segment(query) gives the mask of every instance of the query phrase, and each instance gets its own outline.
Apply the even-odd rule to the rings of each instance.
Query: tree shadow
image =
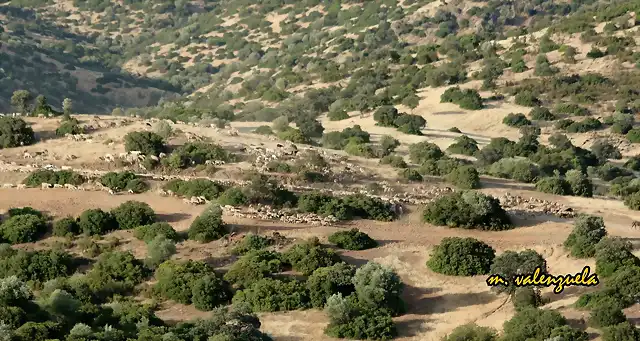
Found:
[[[438,296],[433,295],[441,290],[437,288],[422,288],[406,285],[403,294],[403,298],[407,304],[407,313],[412,314],[417,314],[421,315],[454,311],[460,308],[477,305],[482,305],[490,303],[499,298],[495,295],[489,292],[473,293],[457,293],[445,294]]]
[[[343,255],[345,254],[340,254],[341,259],[346,263],[359,267],[367,263],[369,261],[365,258],[356,258],[351,256]]]
[[[433,329],[425,325],[431,320],[425,319],[410,319],[406,320],[401,320],[396,322],[396,326],[398,331],[398,337],[413,337],[418,335],[429,331]]]
[[[481,184],[482,188],[510,189],[511,190],[531,190],[533,186],[529,184],[525,184],[516,182],[512,180],[506,179],[489,178],[485,177],[481,177]]]
[[[401,242],[401,240],[396,240],[388,239],[390,240],[382,239],[376,239],[377,244],[378,242],[378,247],[381,247]]]
[[[549,215],[543,214],[530,215],[532,213],[524,210],[514,209],[508,209],[507,211],[512,221],[516,227],[530,227],[535,226],[539,224],[549,222],[562,223],[566,223],[572,220]]]
[[[191,217],[192,215],[184,213],[171,213],[169,214],[157,214],[157,217],[158,221],[164,221],[162,222],[172,223],[179,222],[183,220],[185,220]]]

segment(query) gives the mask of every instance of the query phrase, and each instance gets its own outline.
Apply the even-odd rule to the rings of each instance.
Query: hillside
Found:
[[[195,1],[16,0],[0,3],[0,112],[13,113],[0,116],[0,341],[128,341],[282,341],[347,339],[445,341],[640,341],[640,94],[639,1],[603,0],[558,1],[384,0],[237,0]],[[587,268],[600,279],[596,286],[568,285],[558,294],[551,285],[515,288],[515,278],[538,270],[546,275],[569,276]],[[513,285],[489,287],[487,277],[498,273]]]

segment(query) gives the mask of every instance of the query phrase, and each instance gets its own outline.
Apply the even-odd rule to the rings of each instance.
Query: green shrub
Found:
[[[202,243],[206,243],[223,237],[227,232],[226,226],[222,220],[222,212],[220,208],[215,206],[212,206],[206,210],[193,221],[188,231],[188,238]]]
[[[157,282],[154,287],[154,291],[167,299],[171,299],[179,303],[186,304],[192,304],[194,297],[194,286],[198,280],[207,276],[215,276],[213,270],[210,266],[203,262],[188,260],[184,262],[174,261],[169,260],[159,265],[155,272],[155,278]],[[207,298],[199,298],[205,300]]]
[[[271,127],[270,127],[266,125],[265,125],[257,127],[253,132],[256,134],[265,135],[273,135],[274,133]]]
[[[525,158],[515,157],[517,158],[504,158],[494,163],[489,167],[488,172],[490,175],[502,178],[511,179],[521,182],[530,183],[536,180],[540,174],[540,169],[535,163]]]
[[[125,151],[129,152],[134,151],[138,151],[146,155],[154,155],[156,156],[165,151],[165,147],[163,138],[157,134],[153,132],[141,131],[134,131],[126,134],[124,139],[125,145]]]
[[[636,341],[640,339],[640,329],[632,325],[628,322],[624,322],[619,324],[604,328],[603,331],[602,340],[605,341],[631,340],[636,340]]]
[[[397,329],[393,322],[392,317],[387,311],[372,308],[358,300],[356,294],[345,298],[340,293],[332,296],[327,300],[326,311],[330,321],[325,330],[325,334],[335,338],[380,340],[389,340],[393,338],[397,335]]]
[[[244,193],[241,188],[235,187],[230,187],[223,192],[219,197],[217,201],[220,205],[241,206],[248,204],[248,199]]]
[[[209,274],[199,278],[193,283],[192,292],[192,301],[196,309],[203,311],[209,311],[221,305],[223,305],[230,301],[231,297],[231,292],[227,283],[217,276],[213,274]]]
[[[606,278],[614,274],[617,270],[627,266],[640,266],[640,259],[632,253],[633,247],[631,243],[624,239],[617,237],[606,236],[599,241],[595,246],[596,273],[602,278]]]
[[[553,339],[558,338],[565,340],[580,341],[589,341],[589,335],[587,332],[577,329],[571,327],[567,325],[564,326],[557,327],[552,330],[550,337]]]
[[[402,169],[398,171],[398,176],[402,179],[409,181],[418,182],[423,180],[423,178],[421,174],[415,169],[405,168],[407,169]]]
[[[559,313],[553,310],[528,308],[518,312],[509,320],[504,323],[504,331],[503,338],[505,341],[526,340],[530,339],[543,340],[550,337],[552,331],[556,328],[566,325],[566,319]]]
[[[191,179],[187,181],[178,179],[174,179],[167,183],[163,188],[165,190],[169,190],[178,195],[189,198],[195,196],[201,196],[208,200],[212,200],[220,196],[224,189],[222,185],[216,182],[206,179]]]
[[[370,219],[380,221],[392,221],[395,217],[395,213],[392,209],[390,204],[378,198],[371,197],[361,194],[355,194],[351,195],[348,195],[342,198],[342,202],[348,207],[354,217],[359,217],[363,219]]]
[[[120,229],[127,230],[143,225],[148,225],[154,223],[156,219],[156,215],[154,211],[147,203],[129,200],[123,203],[111,210],[111,214],[116,220]]]
[[[258,312],[264,312],[287,311],[307,308],[309,305],[309,295],[304,285],[296,280],[289,280],[285,281],[269,278],[263,278],[253,284],[245,289],[237,291],[233,298],[233,303],[236,304],[243,302],[251,305],[253,311]]]
[[[634,128],[630,130],[626,133],[626,136],[630,143],[640,143],[640,128]]]
[[[141,193],[149,189],[149,186],[143,181],[136,176],[133,172],[126,171],[124,172],[110,172],[103,175],[100,179],[101,184],[116,192],[126,190],[131,190],[136,193]]]
[[[633,210],[640,210],[640,192],[635,192],[625,197],[624,198],[624,205]]]
[[[261,279],[283,270],[283,263],[280,258],[280,255],[272,251],[260,250],[255,251],[251,251],[243,256],[230,266],[228,272],[224,275],[224,279],[236,287],[247,287]]]
[[[380,264],[373,262],[369,262],[357,269],[352,281],[354,285],[357,297],[359,302],[370,309],[376,309],[382,311],[386,311],[393,316],[398,316],[406,311],[406,307],[404,302],[401,297],[404,285],[397,274],[389,268]]]
[[[201,165],[206,163],[206,161],[211,160],[228,162],[234,160],[234,156],[218,145],[209,143],[199,142],[194,142],[192,143],[187,143],[178,147],[166,158],[162,160],[167,166],[176,169],[182,169],[197,165]]]
[[[607,305],[616,305],[623,306],[623,299],[619,293],[612,289],[602,289],[587,293],[580,296],[576,302],[575,306],[580,309],[593,309],[600,306]]]
[[[314,237],[302,243],[297,244],[292,247],[283,254],[283,260],[292,265],[293,269],[300,272],[305,276],[311,275],[316,269],[333,265],[340,262],[341,260],[337,253],[333,250],[325,247],[320,244],[318,238]]]
[[[339,121],[344,120],[349,118],[349,116],[346,111],[342,110],[337,110],[335,111],[331,111],[328,113],[328,117],[330,121]]]
[[[533,120],[550,121],[556,120],[556,116],[552,114],[549,110],[549,109],[542,107],[535,107],[531,110],[530,115]]]
[[[55,132],[56,136],[64,136],[68,134],[73,135],[80,134],[84,133],[84,129],[80,126],[78,121],[74,119],[70,120],[66,120],[61,122],[59,126],[56,130]]]
[[[455,186],[461,189],[475,189],[480,188],[480,180],[478,171],[472,166],[461,166],[456,168],[446,176],[446,180],[451,183]]]
[[[487,195],[478,192],[470,191],[462,191],[442,196],[427,204],[423,213],[423,220],[428,223],[440,226],[458,227],[467,228],[477,228],[485,230],[503,230],[512,228],[513,226],[507,214],[501,206],[499,200]]]
[[[513,127],[518,127],[531,125],[532,123],[524,114],[520,113],[514,114],[515,113],[511,113],[509,114],[503,118],[503,124]]]
[[[407,164],[401,156],[397,155],[387,155],[380,159],[380,164],[388,164],[395,168],[407,168],[408,166]]]
[[[411,162],[418,164],[422,163],[429,160],[437,160],[443,158],[444,154],[440,148],[435,144],[428,142],[418,142],[420,143],[413,144],[409,146],[409,154]]]
[[[491,266],[490,273],[499,275],[510,283],[513,283],[515,275],[532,274],[538,268],[540,268],[542,274],[548,273],[545,259],[539,254],[532,250],[528,249],[522,252],[506,251],[495,258]],[[506,287],[494,287],[496,291],[501,292],[505,291],[511,293],[515,291],[515,286],[508,286]]]
[[[495,250],[490,246],[478,240],[471,238],[446,237],[435,247],[431,256],[427,262],[427,266],[433,271],[447,275],[456,276],[472,276],[482,274],[487,274],[495,257]]]
[[[477,141],[465,135],[457,137],[454,143],[450,145],[447,149],[450,153],[466,155],[471,156],[475,155],[479,150]]]
[[[270,205],[278,207],[287,206],[291,207],[297,205],[297,196],[292,192],[288,190],[274,180],[262,174],[255,173],[248,177],[249,184],[241,189],[248,203],[255,204],[261,204]]]
[[[346,297],[355,291],[352,281],[355,271],[355,267],[342,262],[328,267],[322,267],[315,270],[308,278],[306,284],[310,299],[311,306],[315,308],[324,308],[328,298],[335,294],[340,293]]]
[[[572,133],[583,133],[600,129],[602,128],[602,122],[597,119],[589,117],[581,121],[570,124],[566,129],[567,132]]]
[[[248,233],[248,234],[244,236],[239,245],[238,245],[232,250],[232,254],[237,255],[243,255],[249,252],[254,251],[261,250],[266,248],[274,244],[274,239],[251,233]]]
[[[366,234],[367,233],[362,232],[357,229],[350,229],[352,230],[340,231],[336,232],[329,236],[328,240],[332,243],[343,249],[352,250],[363,250],[377,247],[377,242]]]
[[[5,148],[11,148],[30,145],[36,142],[33,130],[23,119],[5,116],[0,117],[0,149]]]
[[[290,173],[292,172],[292,168],[288,163],[279,161],[272,161],[267,164],[267,171],[271,172],[280,173]]]
[[[581,171],[577,170],[570,170],[566,172],[565,178],[570,187],[572,195],[576,196],[589,197],[593,197],[593,185],[590,179],[584,175]]]
[[[543,304],[541,295],[537,288],[527,287],[520,287],[515,289],[512,296],[512,300],[514,307],[517,311],[521,311],[530,308],[537,308]]]
[[[527,90],[522,90],[524,91],[519,91],[515,96],[515,104],[523,106],[532,107],[533,107],[537,106],[541,104],[540,100],[536,97],[536,95],[531,92]]]
[[[571,256],[578,258],[584,258],[593,257],[596,252],[596,244],[608,234],[605,229],[604,220],[600,217],[581,214],[575,219],[574,228],[567,238],[564,243],[564,247],[568,249]]]
[[[69,216],[58,220],[53,223],[52,233],[54,236],[63,237],[73,236],[79,234],[81,230],[77,220],[74,218]]]
[[[623,307],[628,307],[635,303],[640,297],[640,266],[634,265],[630,266],[626,266],[618,269],[614,274],[609,277],[605,283],[604,289],[610,289],[617,293],[620,297],[620,301]]]
[[[78,219],[78,223],[79,227],[85,234],[90,235],[102,235],[108,232],[118,229],[118,223],[114,217],[110,213],[102,211],[101,209],[90,209],[83,212]]]
[[[558,113],[564,114],[568,114],[574,116],[585,116],[589,115],[589,113],[588,109],[579,106],[579,105],[572,103],[560,103],[555,107],[554,111]]]
[[[541,179],[536,182],[535,186],[536,190],[540,192],[558,195],[571,195],[571,187],[569,183],[564,179],[559,177],[554,176],[552,177],[546,177]]]
[[[61,185],[70,184],[76,186],[78,186],[85,182],[85,178],[79,174],[71,171],[66,171],[38,170],[29,174],[29,175],[22,183],[30,187],[40,187],[42,183],[57,184]]]
[[[461,325],[453,329],[451,333],[442,338],[442,341],[472,341],[470,340],[479,341],[495,341],[497,338],[497,331],[494,329],[489,327],[479,326],[475,324],[471,323],[469,324]]]
[[[75,264],[72,257],[66,252],[58,250],[49,250],[27,251],[21,250],[5,249],[1,258],[0,256],[0,277],[17,276],[20,280],[25,281],[45,282],[60,277],[69,276],[75,269]]]
[[[278,138],[282,139],[283,140],[301,144],[310,144],[311,142],[310,138],[306,136],[298,129],[292,128],[293,127],[288,127],[287,129],[277,134]]]
[[[178,234],[171,225],[165,222],[156,222],[149,225],[141,225],[136,227],[133,232],[134,237],[145,242],[149,242],[159,235],[163,235],[169,239],[175,241],[179,241],[179,236]]]
[[[176,246],[174,241],[167,238],[164,234],[159,234],[147,243],[147,256],[145,260],[145,265],[150,268],[153,269],[157,268],[160,264],[169,259],[176,253]]]
[[[626,321],[626,317],[618,305],[614,304],[606,304],[595,307],[592,311],[589,319],[589,323],[592,327],[599,328],[608,327],[622,323]]]
[[[458,87],[451,87],[446,90],[441,96],[441,103],[454,103],[459,105],[462,109],[477,110],[484,108],[483,102],[481,97],[477,91],[473,89],[465,89],[463,90]]]
[[[42,218],[43,220],[47,219],[47,218],[44,213],[31,207],[25,207],[15,208],[11,208],[7,211],[7,215],[10,217],[15,217],[21,215],[33,215]]]
[[[26,243],[34,242],[42,236],[46,232],[47,228],[46,223],[41,216],[30,214],[23,214],[19,215],[16,215],[9,218],[0,225],[0,230],[2,234],[2,238],[13,244]]]
[[[133,254],[129,252],[111,251],[100,255],[88,275],[93,283],[105,283],[120,282],[132,286],[141,283],[146,276],[147,271],[141,262],[135,258]]]

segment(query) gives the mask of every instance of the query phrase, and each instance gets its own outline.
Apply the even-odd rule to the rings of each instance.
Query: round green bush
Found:
[[[530,287],[519,287],[521,288],[516,288],[513,294],[512,299],[513,304],[516,311],[520,311],[529,308],[536,308],[542,305],[542,298],[538,289]]]
[[[148,225],[142,225],[135,228],[133,233],[134,237],[145,242],[149,242],[154,239],[158,235],[164,235],[168,239],[176,241],[179,239],[178,233],[174,229],[171,225],[165,222],[158,222]]]
[[[329,120],[332,121],[337,121],[344,120],[349,118],[349,116],[346,111],[342,110],[337,110],[335,111],[330,111],[328,115]]]
[[[624,322],[613,326],[607,327],[603,329],[602,341],[617,341],[624,340],[635,341],[640,340],[640,329],[632,325],[628,322]]]
[[[535,185],[536,190],[545,193],[553,194],[558,195],[571,195],[571,187],[569,183],[565,179],[553,176],[555,177],[546,177],[539,180]]]
[[[601,277],[605,278],[614,274],[617,270],[627,266],[640,266],[640,259],[633,254],[633,245],[627,240],[617,237],[608,236],[601,239],[595,246],[596,273]]]
[[[461,166],[456,168],[452,171],[446,176],[446,180],[451,183],[455,186],[462,189],[476,189],[480,187],[480,181],[479,174],[475,167],[466,165],[468,166]]]
[[[510,283],[513,283],[515,275],[530,274],[535,272],[536,268],[541,268],[541,273],[546,274],[547,270],[546,260],[534,250],[529,249],[519,252],[510,251],[510,250],[504,252],[495,258],[490,269],[490,273],[499,275]],[[493,287],[495,291],[502,292],[514,293],[516,288],[512,285],[506,287],[502,286]]]
[[[343,249],[352,250],[363,250],[373,248],[378,246],[377,242],[366,234],[355,228],[347,231],[340,231],[336,232],[329,236],[328,240],[332,243]]]
[[[11,217],[4,222],[0,226],[3,238],[13,244],[26,243],[34,242],[46,232],[47,228],[46,222],[39,216],[31,214],[22,214]]]
[[[307,308],[309,305],[309,300],[308,293],[305,287],[301,282],[294,280],[281,280],[270,278],[263,278],[245,289],[237,291],[232,300],[235,305],[242,302],[249,304],[254,312],[264,312],[287,311]]]
[[[509,114],[503,118],[503,124],[513,127],[519,127],[529,125],[533,124],[532,123],[524,114],[520,113],[514,114],[516,113],[511,113]]]
[[[551,333],[550,338],[554,339],[559,338],[562,340],[579,341],[589,341],[589,335],[587,332],[577,329],[571,327],[567,325],[554,328]]]
[[[81,232],[80,228],[76,219],[72,217],[65,217],[54,222],[52,232],[53,236],[64,237],[71,236],[79,234]]]
[[[594,257],[596,250],[596,244],[607,235],[602,217],[593,216],[582,214],[575,219],[574,228],[567,238],[564,243],[564,247],[569,250],[572,257],[583,258]]]
[[[137,201],[127,201],[112,210],[111,214],[116,220],[120,229],[124,230],[131,229],[142,225],[146,225],[154,223],[156,219],[155,211],[146,203]]]
[[[485,243],[473,238],[447,237],[442,240],[440,244],[436,246],[430,258],[427,262],[427,266],[433,271],[447,275],[456,276],[472,276],[476,275],[487,274],[495,257],[495,251],[492,247]]]
[[[225,206],[227,205],[234,206],[242,206],[248,204],[248,199],[241,188],[237,187],[231,187],[226,190],[219,196],[217,200],[218,204]]]
[[[288,250],[283,255],[283,259],[292,265],[293,269],[300,272],[305,276],[311,275],[316,269],[332,265],[340,262],[341,260],[339,256],[334,250],[323,247],[319,242],[318,238],[312,238],[309,240],[295,245]]]
[[[195,240],[204,243],[219,239],[224,236],[227,232],[226,226],[222,220],[222,211],[217,207],[208,209],[204,212],[193,221],[188,231],[188,239]]]
[[[274,273],[280,272],[283,268],[283,263],[281,260],[280,254],[270,251],[264,250],[259,250],[255,251],[251,251],[243,256],[238,261],[234,262],[224,276],[224,279],[236,287],[248,287],[253,283]]]
[[[352,280],[355,273],[355,267],[342,262],[328,267],[322,267],[315,270],[308,278],[306,284],[310,297],[311,305],[315,308],[324,308],[328,298],[335,294],[340,293],[345,297],[353,293],[355,289]]]
[[[103,211],[100,209],[90,209],[83,212],[80,216],[78,220],[78,224],[80,228],[85,234],[90,235],[102,235],[106,233],[118,229],[118,223],[112,215],[108,212]]]
[[[141,261],[137,260],[131,252],[111,251],[100,255],[88,275],[91,281],[99,286],[105,283],[121,282],[131,286],[141,283],[146,275],[146,270]]]
[[[230,301],[232,296],[228,284],[223,280],[215,275],[205,275],[194,282],[192,290],[192,301],[196,309],[203,311],[209,311]]]
[[[599,328],[611,326],[621,323],[626,321],[626,317],[618,304],[607,303],[609,304],[604,304],[594,307],[592,311],[590,316],[589,323],[592,327]]]
[[[161,136],[153,132],[146,132],[148,131],[141,132],[136,131],[128,133],[125,137],[125,151],[129,152],[132,151],[139,151],[146,155],[156,155],[156,156],[165,150],[164,140]]]
[[[504,327],[503,340],[507,341],[526,340],[532,339],[535,340],[543,340],[549,337],[554,329],[566,325],[566,320],[559,312],[552,310],[529,308],[520,311],[515,314],[512,319],[505,322]]]
[[[471,229],[496,230],[504,230],[513,228],[513,225],[505,210],[501,207],[498,199],[485,194],[473,191],[461,191],[454,193],[442,196],[431,202],[426,206],[423,212],[423,220],[428,223],[439,226],[459,227]]]
[[[452,330],[452,332],[443,338],[442,337],[442,341],[493,341],[497,339],[497,332],[495,329],[474,324],[466,324],[457,327]]]
[[[23,119],[4,116],[0,118],[0,149],[31,145],[35,142],[35,138],[33,130]]]

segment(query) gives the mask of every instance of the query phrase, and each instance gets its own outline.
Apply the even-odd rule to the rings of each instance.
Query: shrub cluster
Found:
[[[76,186],[80,185],[87,180],[81,175],[72,171],[64,170],[60,171],[46,170],[38,170],[30,173],[28,177],[24,179],[22,183],[30,187],[39,187],[43,183],[64,185],[69,184]]]
[[[337,253],[332,249],[327,248],[321,245],[317,237],[314,237],[304,242],[294,245],[282,255],[282,260],[291,265],[295,271],[301,272],[305,276],[312,274],[316,269],[333,265],[340,262],[341,260]]]
[[[251,251],[239,258],[236,262],[232,264],[228,271],[224,276],[224,279],[236,287],[248,287],[261,279],[270,276],[274,273],[281,272],[284,268],[284,264],[282,260],[280,254],[270,251],[262,250]]]
[[[208,208],[193,221],[188,231],[188,238],[203,243],[209,242],[220,238],[227,234],[227,228],[222,219],[222,211],[219,206],[214,205]]]
[[[162,160],[163,164],[168,167],[176,169],[181,169],[204,164],[210,160],[228,162],[234,160],[235,156],[224,149],[220,146],[215,144],[199,142],[192,143],[187,143],[178,147],[167,157]]]
[[[450,173],[446,175],[446,181],[461,189],[465,189],[467,190],[480,188],[480,179],[479,174],[475,167],[469,165],[465,165],[454,168]]]
[[[156,156],[165,151],[165,146],[163,138],[159,135],[153,132],[143,131],[135,131],[126,134],[124,139],[125,145],[125,151],[129,152],[134,151],[138,151],[146,155],[152,155]]]
[[[60,277],[64,277],[70,275],[75,269],[77,265],[71,255],[66,252],[58,250],[39,250],[35,251],[17,250],[9,248],[4,245],[0,247],[0,278],[15,276],[23,281],[32,281],[42,283]]]
[[[493,262],[490,269],[489,273],[500,275],[510,283],[513,283],[513,279],[517,275],[534,273],[536,268],[540,268],[542,274],[547,274],[547,269],[546,260],[539,254],[533,250],[528,249],[521,252],[507,251],[496,257]],[[511,294],[515,293],[515,286],[498,286],[493,289],[499,292],[507,292]]]
[[[488,273],[495,257],[495,250],[490,246],[476,239],[472,238],[446,237],[434,249],[430,258],[427,262],[427,266],[433,271],[447,275],[460,276],[471,276],[484,274]]]
[[[541,172],[538,166],[533,162],[525,158],[519,157],[513,158],[503,158],[492,164],[487,170],[489,174],[496,177],[510,179],[522,182],[529,183],[533,182],[537,179]]]
[[[358,230],[354,228],[346,231],[340,231],[336,232],[329,236],[328,240],[332,243],[343,249],[352,250],[363,250],[377,247],[378,243],[370,237],[365,233]]]
[[[447,89],[441,96],[441,103],[451,103],[458,104],[462,109],[477,110],[481,109],[484,107],[482,98],[476,90],[472,89],[465,89],[463,90],[456,86]]]
[[[532,125],[532,123],[524,114],[520,113],[511,113],[509,114],[503,118],[503,124],[513,127],[519,127]]]
[[[463,135],[456,138],[455,142],[448,147],[447,151],[454,154],[459,154],[471,156],[475,155],[479,150],[477,141],[465,135]]]
[[[243,238],[238,245],[235,246],[231,252],[232,254],[237,255],[243,255],[253,251],[261,250],[266,248],[274,244],[273,238],[263,236],[251,233],[247,233]]]
[[[212,200],[219,197],[225,189],[224,186],[216,182],[206,179],[192,179],[188,180],[174,179],[167,183],[163,188],[164,190],[169,191],[181,196],[187,197],[200,196],[204,197],[208,200]]]
[[[33,130],[23,119],[4,116],[0,118],[0,149],[5,148],[10,148],[30,145],[36,142]]]
[[[136,175],[133,172],[126,171],[122,172],[110,172],[103,175],[100,179],[100,183],[104,186],[116,192],[121,191],[130,190],[136,193],[141,193],[146,191],[149,189],[149,185]]]
[[[296,280],[282,280],[270,278],[263,278],[244,289],[237,291],[233,297],[233,304],[246,303],[250,305],[253,311],[258,312],[265,312],[286,311],[299,309],[303,309],[309,307],[309,294],[304,284]]]
[[[135,238],[147,242],[147,243],[151,241],[159,235],[163,235],[167,238],[174,241],[179,241],[179,236],[178,234],[171,225],[165,222],[156,222],[151,224],[137,226],[134,230],[133,234]]]
[[[0,225],[0,241],[6,241],[12,244],[28,243],[37,241],[39,239],[47,232],[48,227],[48,223],[45,216],[40,212],[29,207],[18,209],[14,208],[9,210],[8,214],[9,218],[3,221]]]
[[[174,261],[167,261],[161,264],[155,271],[155,277],[157,281],[154,287],[155,291],[164,297],[183,304],[189,304],[193,303],[197,309],[207,311],[230,301],[231,297],[230,287],[225,281],[218,277],[210,266],[203,262],[188,260],[184,262]]]
[[[513,225],[505,210],[500,206],[500,202],[496,198],[474,191],[462,191],[439,197],[428,204],[423,213],[423,220],[428,223],[440,226],[458,227],[467,228],[477,228],[485,230],[503,230],[512,228]]]
[[[373,116],[378,125],[386,127],[395,127],[400,131],[409,134],[418,135],[422,135],[421,131],[426,125],[426,121],[422,116],[403,113],[399,113],[397,109],[392,106],[382,106],[376,110]]]
[[[562,195],[567,195],[589,197],[593,197],[593,185],[590,179],[578,170],[570,170],[564,177],[554,176],[541,178],[536,183],[535,187],[537,191],[551,194]]]
[[[390,204],[379,199],[359,194],[350,195],[339,198],[330,195],[317,192],[311,192],[300,195],[298,202],[298,209],[303,212],[315,213],[321,215],[332,215],[337,218],[342,220],[351,219],[354,217],[359,217],[363,219],[369,219],[383,221],[392,221],[395,217],[395,212],[391,209]]]
[[[600,240],[607,235],[605,228],[604,221],[601,217],[586,215],[580,215],[575,219],[574,228],[565,241],[564,246],[573,257],[584,258],[593,257],[596,252],[596,246]]]

